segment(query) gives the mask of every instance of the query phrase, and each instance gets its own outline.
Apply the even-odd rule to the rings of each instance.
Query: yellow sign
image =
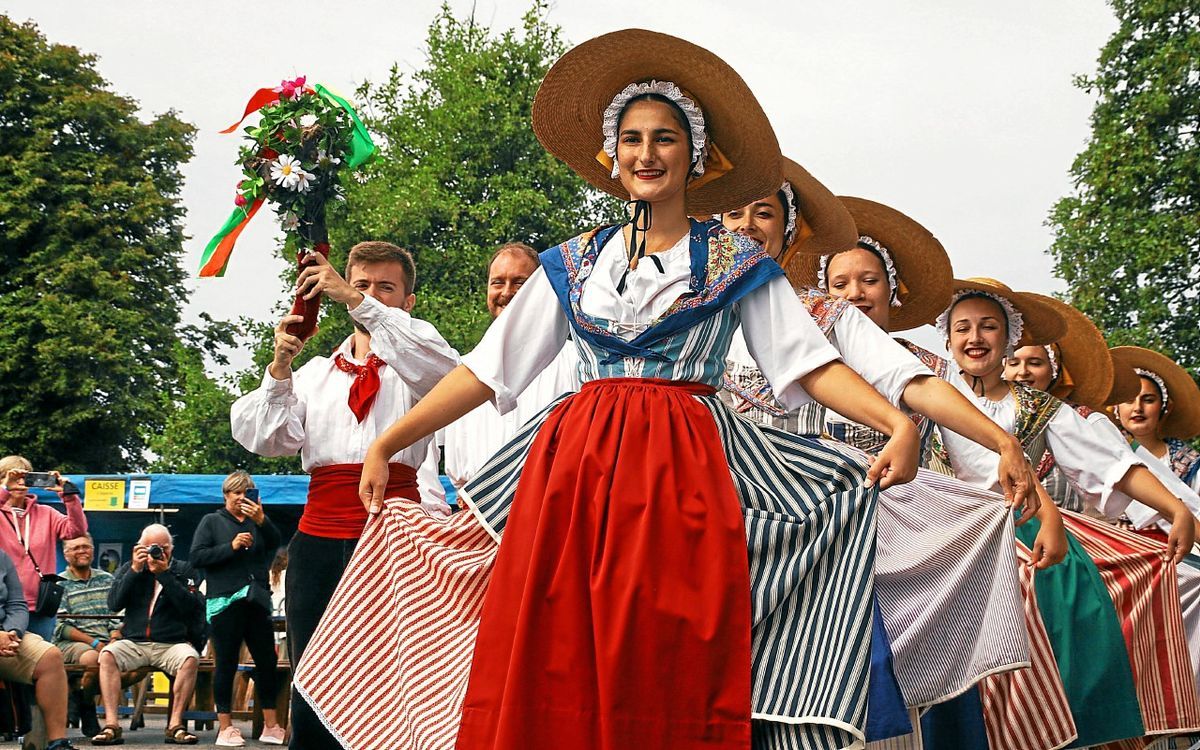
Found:
[[[86,479],[84,485],[84,508],[88,510],[103,510],[124,508],[126,482],[122,479]]]

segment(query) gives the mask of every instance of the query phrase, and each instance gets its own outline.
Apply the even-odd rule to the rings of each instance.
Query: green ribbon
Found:
[[[320,84],[315,84],[315,90],[320,97],[326,101],[343,109],[350,116],[352,123],[352,129],[350,141],[348,146],[347,165],[351,168],[356,168],[365,162],[374,152],[376,147],[367,130],[354,109],[347,100],[333,93]]]

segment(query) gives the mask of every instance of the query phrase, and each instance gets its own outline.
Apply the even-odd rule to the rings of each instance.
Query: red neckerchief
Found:
[[[368,356],[365,365],[356,365],[348,361],[340,352],[335,358],[334,362],[339,370],[355,376],[349,392],[348,405],[360,423],[365,419],[381,387],[381,382],[378,370],[386,364],[373,353]]]

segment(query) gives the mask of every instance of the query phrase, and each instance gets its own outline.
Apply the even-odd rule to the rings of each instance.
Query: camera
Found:
[[[147,552],[150,557],[155,560],[164,560],[165,554],[163,547],[158,544],[152,544],[147,548]]]
[[[53,474],[49,472],[26,472],[24,475],[24,480],[27,487],[32,488],[47,488],[54,487],[57,483]]]

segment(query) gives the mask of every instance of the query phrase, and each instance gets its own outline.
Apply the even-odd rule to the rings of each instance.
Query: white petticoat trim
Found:
[[[1169,393],[1164,379],[1156,373],[1142,368],[1134,368],[1137,374],[1148,378],[1155,382],[1160,391],[1164,408],[1169,404]]]
[[[617,162],[618,122],[625,107],[631,99],[646,94],[656,94],[666,97],[680,108],[689,122],[692,148],[691,159],[692,165],[691,174],[698,176],[704,174],[704,164],[707,154],[707,143],[704,116],[699,107],[681,91],[677,85],[671,82],[653,80],[646,83],[632,83],[615,96],[603,115],[602,130],[604,137],[603,151],[614,161],[610,177],[617,178],[619,174],[619,166]]]
[[[792,187],[789,182],[784,181],[781,186],[780,190],[784,193],[786,198],[784,208],[786,212],[787,218],[784,235],[784,244],[785,248],[790,247],[794,238],[797,225],[798,210],[796,204],[795,195]]]
[[[890,306],[900,308],[902,304],[898,297],[898,280],[896,268],[890,252],[878,241],[866,235],[858,237],[858,243],[869,245],[877,254],[883,262],[888,280],[889,290]],[[819,259],[818,278],[818,288],[828,292],[826,274],[828,262],[834,256],[830,255],[824,255]]]
[[[946,309],[938,317],[935,324],[936,328],[945,341],[949,339],[949,313],[961,299],[968,296],[982,296],[990,299],[998,303],[1005,313],[1008,323],[1008,338],[1006,356],[1011,357],[1015,351],[1022,336],[1024,323],[1022,315],[1012,304],[1008,299],[989,292],[967,289],[955,293]]]

